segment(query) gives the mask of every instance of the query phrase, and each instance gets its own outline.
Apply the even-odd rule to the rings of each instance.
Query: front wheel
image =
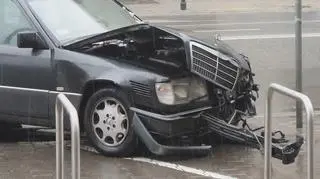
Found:
[[[133,113],[128,109],[130,105],[127,95],[120,90],[116,88],[106,88],[98,91],[91,96],[86,106],[85,110],[84,123],[84,127],[90,141],[93,145],[97,151],[107,156],[127,156],[132,155],[138,143],[137,138],[132,127],[132,121]]]

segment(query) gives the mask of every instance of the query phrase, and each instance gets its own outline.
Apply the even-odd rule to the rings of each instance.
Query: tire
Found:
[[[86,105],[84,115],[84,128],[88,138],[91,143],[99,153],[101,153],[106,156],[111,156],[118,157],[129,156],[133,154],[138,144],[138,140],[134,132],[132,125],[133,112],[129,110],[130,103],[127,96],[124,92],[117,88],[106,88],[98,91],[93,94],[89,99]],[[118,107],[114,107],[116,103],[119,103]],[[115,103],[112,103],[113,99]]]

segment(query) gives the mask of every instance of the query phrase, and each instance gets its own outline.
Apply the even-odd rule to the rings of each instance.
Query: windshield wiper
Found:
[[[138,15],[134,15],[136,14],[134,13],[129,9],[117,0],[114,0],[115,4],[116,3],[128,12],[130,16],[134,18],[140,22],[138,23],[142,23],[144,21],[137,16]]]

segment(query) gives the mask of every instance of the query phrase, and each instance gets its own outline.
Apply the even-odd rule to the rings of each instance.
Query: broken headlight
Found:
[[[156,83],[155,88],[156,86],[156,92],[159,102],[165,104],[170,105],[174,105],[187,103],[197,99],[202,100],[206,100],[208,99],[206,82],[200,78],[192,77],[188,77],[190,78],[185,78],[169,81],[171,82],[163,83]]]

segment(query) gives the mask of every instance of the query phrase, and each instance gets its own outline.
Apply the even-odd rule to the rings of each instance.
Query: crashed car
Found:
[[[152,153],[159,155],[190,153],[208,153],[211,149],[210,139],[212,135],[220,135],[229,139],[259,148],[263,147],[264,133],[256,133],[263,128],[251,129],[246,119],[256,114],[254,103],[257,97],[258,85],[254,83],[253,74],[248,57],[238,53],[218,38],[206,42],[166,27],[158,27],[144,22],[132,12],[116,0],[2,0],[0,24],[0,75],[1,79],[0,99],[7,102],[0,104],[0,120],[11,123],[28,124],[55,127],[55,101],[57,94],[64,93],[78,109],[81,127],[96,150],[107,156],[128,156],[133,154],[139,143],[143,143]],[[273,139],[273,156],[287,163],[293,162],[302,144],[302,140],[290,142],[283,136]]]

